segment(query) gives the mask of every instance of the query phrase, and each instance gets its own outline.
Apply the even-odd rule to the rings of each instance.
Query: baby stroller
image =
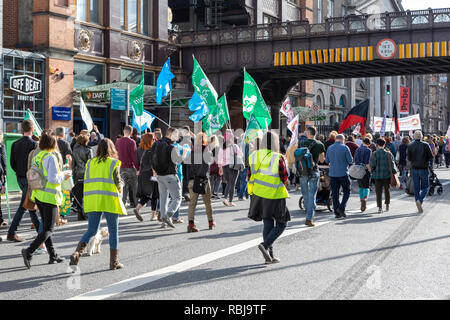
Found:
[[[329,173],[329,166],[318,166],[320,174],[319,185],[316,198],[316,206],[326,206],[330,212],[333,212],[333,208],[331,195],[331,191]],[[299,200],[299,208],[303,210],[305,208],[303,196],[301,196]]]
[[[430,184],[428,195],[430,196],[434,195],[435,190],[436,190],[438,195],[440,195],[443,193],[443,189],[442,185],[439,180],[436,174],[433,169],[433,166],[430,166],[429,186]]]

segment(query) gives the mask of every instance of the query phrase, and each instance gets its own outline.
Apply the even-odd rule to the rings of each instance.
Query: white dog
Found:
[[[88,256],[92,256],[92,253],[97,254],[101,252],[101,242],[109,236],[109,232],[107,227],[102,227],[104,228],[101,228],[88,244],[86,248],[86,252]]]

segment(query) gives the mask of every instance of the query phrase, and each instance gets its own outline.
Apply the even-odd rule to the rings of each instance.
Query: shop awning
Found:
[[[330,110],[320,109],[316,111],[311,107],[312,108],[302,107],[292,107],[293,111],[295,115],[299,114],[300,121],[321,121],[326,120],[327,115],[332,112]]]
[[[132,84],[124,82],[116,82],[112,83],[94,86],[76,90],[74,97],[74,102],[79,102],[81,94],[97,93],[90,102],[99,103],[110,103],[110,95],[109,93],[111,88],[122,89],[130,89],[130,92],[139,85],[137,84]],[[156,103],[156,86],[151,86],[145,85],[144,102],[144,107],[170,107],[170,100],[169,95],[163,99],[160,105]],[[172,88],[172,107],[182,107],[187,106],[188,102],[192,96],[192,93],[186,90],[177,88]],[[86,100],[84,95],[83,99]]]

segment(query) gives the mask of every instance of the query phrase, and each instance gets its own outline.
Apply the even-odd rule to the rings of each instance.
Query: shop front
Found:
[[[45,58],[43,55],[11,49],[3,49],[2,56],[4,61],[3,80],[3,107],[1,111],[1,122],[0,126],[3,132],[10,133],[20,133],[20,123],[24,118],[28,108],[32,112],[39,124],[44,128],[45,112],[45,64]]]

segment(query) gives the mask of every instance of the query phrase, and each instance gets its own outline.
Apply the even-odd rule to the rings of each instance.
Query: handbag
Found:
[[[36,206],[35,202],[33,202],[30,198],[30,194],[31,190],[29,187],[27,190],[26,197],[23,204],[23,208],[24,208],[30,211],[35,211],[37,210],[37,206]]]
[[[206,194],[207,185],[208,183],[208,179],[207,177],[195,176],[194,179],[193,188],[193,192],[199,194]]]
[[[231,164],[229,165],[230,169],[236,170],[239,171],[243,169],[244,167],[244,163],[242,157],[238,156],[235,147],[237,145],[233,145],[233,154],[234,160],[232,166]]]
[[[367,166],[354,164],[349,169],[349,173],[350,177],[351,177],[358,180],[362,179],[365,176],[366,172],[366,167]]]
[[[390,173],[390,186],[395,189],[399,188],[400,187],[400,183],[399,179],[397,175],[393,173],[392,168],[390,156],[390,152],[388,152],[387,157],[388,158],[388,162]]]

